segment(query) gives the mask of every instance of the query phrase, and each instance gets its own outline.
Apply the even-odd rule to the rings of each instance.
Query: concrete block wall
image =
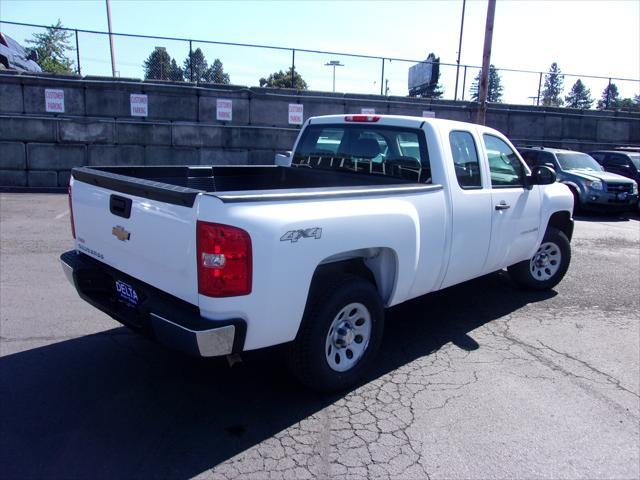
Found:
[[[3,72],[0,76],[0,187],[66,187],[70,169],[80,165],[212,165],[271,164],[276,152],[291,149],[300,127],[288,124],[288,104],[303,104],[304,119],[318,115],[360,113],[362,108],[375,108],[375,113],[420,116],[426,111],[434,111],[436,117],[464,121],[475,121],[476,103],[319,92],[299,92],[288,90],[180,83],[150,82],[99,77],[31,76]],[[505,133],[517,144],[537,144],[584,150],[626,144],[640,144],[640,115],[623,112],[602,112],[506,105],[491,105],[487,115],[487,124]],[[46,88],[63,89],[65,113],[46,113],[44,94]],[[148,117],[131,117],[130,94],[146,94],[148,99]],[[227,122],[216,120],[216,102],[219,98],[233,100],[232,120]]]

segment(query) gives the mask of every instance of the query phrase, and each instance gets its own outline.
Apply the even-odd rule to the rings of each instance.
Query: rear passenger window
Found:
[[[490,170],[491,180],[492,187],[511,187],[524,185],[524,167],[513,150],[501,139],[492,135],[484,134],[483,137],[486,147]]]
[[[479,162],[476,146],[473,137],[470,132],[462,131],[452,131],[449,136],[452,155],[457,181],[462,189],[482,188]]]

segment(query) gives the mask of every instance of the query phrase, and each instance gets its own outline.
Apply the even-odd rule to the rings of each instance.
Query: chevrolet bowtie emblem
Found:
[[[118,225],[112,228],[112,233],[118,240],[122,241],[126,241],[130,239],[130,232],[126,231],[123,227]]]

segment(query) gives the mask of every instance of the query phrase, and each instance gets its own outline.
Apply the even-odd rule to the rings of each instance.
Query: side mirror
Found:
[[[275,157],[274,163],[278,166],[289,167],[291,166],[292,158],[292,151],[291,153],[290,151],[283,154],[281,153],[276,154]]]
[[[546,185],[553,184],[557,179],[555,171],[551,168],[546,166],[537,166],[532,169],[532,173],[529,179],[530,185]]]
[[[38,54],[36,50],[34,49],[30,49],[29,51],[28,49],[27,59],[32,61],[37,62],[39,58],[38,59]]]

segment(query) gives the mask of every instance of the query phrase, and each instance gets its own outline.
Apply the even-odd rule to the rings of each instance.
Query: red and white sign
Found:
[[[216,119],[220,121],[232,121],[232,100],[222,99],[216,99]]]
[[[288,117],[288,124],[301,125],[303,124],[303,104],[289,104]]]
[[[65,109],[64,104],[64,90],[60,89],[45,89],[45,111],[55,113],[64,113]]]
[[[433,111],[423,111],[422,113],[422,117],[427,118],[435,118],[435,112]]]
[[[374,115],[375,113],[375,108],[361,108],[361,114],[366,115]]]
[[[144,117],[148,116],[148,96],[144,94],[130,94],[130,106],[131,116],[139,116]]]

